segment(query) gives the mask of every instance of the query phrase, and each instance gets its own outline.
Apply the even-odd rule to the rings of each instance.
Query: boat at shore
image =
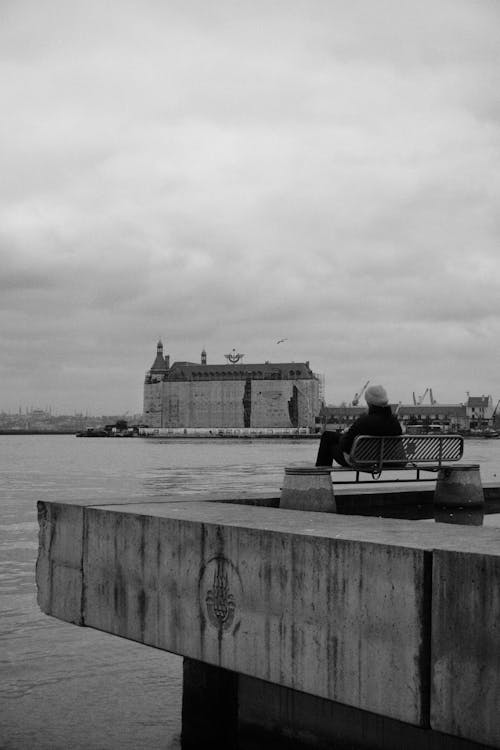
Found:
[[[500,437],[500,433],[496,430],[492,428],[486,428],[482,429],[471,430],[469,436],[470,437],[476,438],[495,439]]]
[[[76,433],[76,437],[86,437],[90,438],[105,437],[109,437],[109,433],[104,429],[92,428],[88,428],[84,430]]]
[[[139,425],[128,426],[127,422],[123,420],[112,425],[106,425],[102,428],[87,428],[76,433],[76,437],[98,438],[117,437],[121,438],[128,437],[139,437]]]

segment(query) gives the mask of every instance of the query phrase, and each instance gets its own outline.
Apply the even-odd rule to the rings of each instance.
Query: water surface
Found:
[[[78,439],[72,436],[0,436],[0,671],[0,747],[4,750],[132,750],[172,750],[179,747],[181,692],[181,658],[88,629],[65,624],[42,614],[37,607],[34,577],[37,546],[36,500],[90,499],[102,503],[115,497],[150,496],[168,498],[170,494],[241,490],[269,492],[278,497],[286,464],[314,461],[318,442],[309,440],[198,440]],[[500,480],[500,440],[466,440],[465,461],[480,463],[483,482]]]

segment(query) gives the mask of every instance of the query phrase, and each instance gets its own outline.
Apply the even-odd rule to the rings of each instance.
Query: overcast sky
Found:
[[[145,0],[0,0],[1,117],[0,236],[0,411],[51,406],[56,413],[112,414],[141,411],[143,375],[153,362],[159,336],[172,360],[198,361],[204,346],[210,363],[220,363],[234,347],[247,361],[309,361],[314,371],[325,375],[327,402],[350,401],[366,380],[385,384],[392,401],[408,402],[431,386],[438,402],[463,402],[468,391],[500,398],[500,3],[496,0]]]

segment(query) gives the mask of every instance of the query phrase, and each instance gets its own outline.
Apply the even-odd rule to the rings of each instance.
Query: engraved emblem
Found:
[[[237,627],[238,621],[236,617],[238,601],[241,596],[241,582],[235,566],[224,556],[215,556],[202,568],[200,578],[200,604],[205,611],[210,624],[221,633]]]
[[[229,588],[227,569],[225,571],[225,562],[224,558],[218,558],[216,566],[213,576],[212,588],[208,590],[205,599],[208,615],[212,624],[225,630],[229,629],[234,619],[235,604],[234,597]]]

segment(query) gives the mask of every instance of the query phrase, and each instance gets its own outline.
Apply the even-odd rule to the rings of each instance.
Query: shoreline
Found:
[[[184,435],[180,434],[170,435],[139,435],[138,437],[148,440],[237,440],[268,440],[272,439],[287,440],[302,440],[319,439],[321,434],[308,435],[273,434],[267,435],[265,434],[261,435],[257,434],[253,435],[233,435],[229,434],[217,435],[200,435],[190,434]]]
[[[0,429],[0,435],[18,435],[22,436],[31,435],[74,435],[76,434],[74,430],[25,430],[21,429],[17,430],[11,429]]]
[[[0,429],[0,436],[53,436],[61,435],[92,438],[107,437],[114,439],[121,439],[140,438],[146,440],[256,440],[268,440],[272,439],[287,440],[318,440],[322,433],[308,434],[254,434],[250,435],[214,434],[209,435],[205,434],[137,435],[111,435],[107,436],[79,435],[73,430],[24,430]],[[494,440],[499,438],[481,435],[468,435],[462,434],[463,440]]]
[[[239,440],[268,439],[290,439],[294,440],[313,439],[319,439],[320,433],[311,435],[292,435],[288,434],[254,435],[220,435],[216,434],[210,435],[183,434],[167,435],[127,435],[91,436],[83,435],[78,437],[90,438],[94,439],[101,438],[121,439],[140,438],[146,440],[192,440],[235,439]],[[38,435],[68,435],[77,437],[77,433],[73,430],[62,431],[60,430],[16,430],[0,429],[0,435],[17,436]]]

